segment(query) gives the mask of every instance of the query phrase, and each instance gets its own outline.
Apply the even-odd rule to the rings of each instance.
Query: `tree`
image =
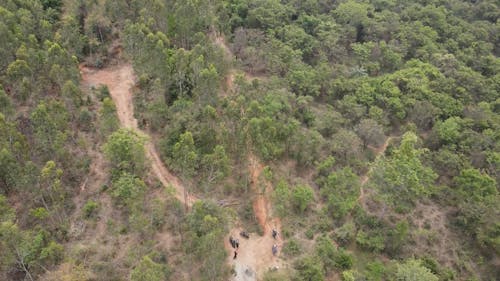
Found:
[[[313,191],[310,186],[304,185],[298,185],[300,186],[296,186],[292,192],[292,205],[294,206],[295,210],[299,212],[299,213],[303,213],[308,207],[313,200],[314,199],[314,195]]]
[[[100,126],[100,132],[102,136],[108,136],[119,128],[119,121],[116,114],[116,108],[112,100],[108,97],[105,97],[102,103],[102,107],[100,111],[100,116],[99,120]]]
[[[5,116],[13,116],[14,110],[11,99],[9,97],[1,87],[0,89],[0,114],[3,114],[5,118]]]
[[[402,264],[398,264],[397,268],[396,277],[396,281],[438,281],[438,277],[433,274],[429,269],[421,265],[421,262],[418,260],[411,259]]]
[[[12,189],[16,184],[17,179],[19,175],[20,169],[19,165],[14,157],[10,151],[3,147],[0,151],[0,189],[6,193],[12,190]]]
[[[56,163],[53,161],[48,161],[42,169],[40,173],[39,184],[39,189],[36,194],[35,201],[43,206],[50,215],[51,223],[51,228],[56,228],[68,218],[65,207],[65,202],[67,195],[62,182],[63,170],[57,167]]]
[[[488,175],[480,172],[479,170],[471,168],[472,169],[465,169],[460,172],[460,175],[454,178],[455,185],[459,188],[462,197],[476,201],[481,201],[489,198],[493,198],[498,193],[495,180]]]
[[[273,195],[274,207],[277,212],[278,216],[285,217],[287,214],[289,209],[290,203],[290,190],[288,185],[284,180],[280,180],[273,190]]]
[[[356,127],[356,131],[358,135],[362,140],[365,148],[369,144],[377,146],[381,144],[385,138],[384,131],[383,127],[374,120],[372,119],[363,119]]]
[[[453,117],[449,118],[443,122],[437,122],[434,128],[435,131],[441,142],[446,144],[449,143],[457,143],[459,138],[461,134],[461,119],[458,117]]]
[[[323,265],[324,270],[327,272],[334,269],[335,265],[335,259],[337,250],[336,249],[334,244],[326,236],[322,236],[317,239],[315,250],[316,248],[316,254],[319,258]]]
[[[372,177],[378,188],[390,204],[406,204],[411,203],[420,197],[430,195],[437,176],[432,170],[421,162],[420,157],[425,150],[415,148],[418,140],[417,136],[413,132],[408,132],[403,135],[400,147],[395,149],[393,155],[389,158],[382,157],[376,162]]]
[[[296,275],[294,280],[303,281],[324,281],[324,272],[321,266],[321,263],[315,259],[311,257],[306,257],[299,260],[295,263],[294,267],[297,271]]]
[[[109,136],[107,141],[103,147],[106,156],[111,163],[115,174],[119,175],[122,172],[124,172],[141,175],[145,167],[145,151],[144,149],[145,137],[133,130],[129,129],[120,129]]]
[[[341,218],[355,207],[360,190],[360,184],[358,176],[352,172],[351,168],[347,167],[331,173],[321,184],[321,194],[328,204],[329,213],[336,218]]]
[[[32,123],[35,134],[35,146],[42,159],[46,161],[53,159],[54,154],[60,153],[67,138],[66,129],[68,128],[69,120],[68,112],[63,104],[57,101],[52,101],[47,104],[43,102],[36,107],[31,114],[30,119]]]
[[[332,149],[336,154],[340,156],[346,161],[351,158],[354,158],[360,151],[361,145],[361,141],[359,137],[353,132],[345,129],[340,129],[337,133],[332,136],[332,142],[331,140]]]
[[[184,241],[186,253],[195,260],[201,263],[200,272],[203,276],[203,280],[225,280],[229,271],[226,264],[227,253],[224,249],[223,241],[226,231],[225,227],[227,222],[225,210],[214,204],[209,202],[200,201],[193,203],[192,210],[187,216],[185,222],[186,236],[189,238]]]
[[[176,171],[180,172],[187,180],[194,176],[195,172],[198,167],[198,153],[197,153],[193,138],[192,133],[187,131],[179,136],[179,140],[173,147],[172,155],[173,161],[176,167]]]
[[[138,205],[138,203],[142,202],[142,198],[146,190],[146,186],[142,180],[138,178],[131,174],[124,172],[113,182],[112,196],[117,199],[119,203],[124,205],[128,207],[132,207]]]
[[[227,176],[230,169],[230,163],[226,153],[224,147],[220,145],[218,145],[214,148],[213,153],[204,156],[202,163],[205,168],[206,173],[207,183],[210,184],[213,182],[217,182]]]
[[[321,134],[314,130],[307,130],[303,129],[298,131],[293,135],[291,143],[290,154],[297,160],[298,164],[304,167],[312,166],[315,159],[318,159],[322,149],[324,147],[325,141],[321,135]]]
[[[130,277],[131,281],[163,281],[167,280],[168,272],[166,267],[153,261],[149,256],[144,256],[138,264],[132,271]]]

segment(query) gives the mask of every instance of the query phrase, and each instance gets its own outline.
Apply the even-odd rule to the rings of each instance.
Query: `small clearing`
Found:
[[[262,280],[263,274],[269,270],[276,270],[287,266],[285,262],[279,257],[283,242],[279,234],[276,240],[272,236],[272,230],[275,229],[280,233],[281,225],[280,219],[271,217],[271,204],[269,200],[272,192],[272,187],[270,183],[261,179],[261,174],[264,167],[254,156],[249,156],[249,168],[251,176],[251,189],[255,195],[253,206],[254,213],[263,232],[262,236],[256,233],[250,233],[250,239],[245,239],[238,234],[245,229],[239,226],[231,230],[229,234],[226,236],[225,243],[226,248],[230,254],[227,262],[234,267],[235,273],[232,280],[237,281],[247,281]],[[234,250],[229,243],[229,236],[239,239],[240,243],[237,259],[233,259]],[[275,243],[278,247],[278,253],[275,257],[272,252],[272,248]]]

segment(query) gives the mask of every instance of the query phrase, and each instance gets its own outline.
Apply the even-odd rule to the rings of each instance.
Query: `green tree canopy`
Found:
[[[111,163],[113,168],[117,172],[126,172],[141,175],[145,167],[145,151],[144,149],[145,137],[133,130],[129,129],[119,129],[119,130],[110,135],[107,141],[103,147],[106,156]]]
[[[433,274],[429,269],[421,265],[421,262],[418,260],[410,259],[403,264],[399,264],[397,268],[396,275],[396,280],[399,281],[439,281],[438,277]]]

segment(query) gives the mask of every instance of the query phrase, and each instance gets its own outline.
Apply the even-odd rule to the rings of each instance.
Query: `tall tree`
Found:
[[[126,172],[138,175],[141,175],[145,167],[145,148],[144,150],[145,137],[133,130],[129,129],[120,129],[109,136],[107,141],[103,147],[106,156],[111,163],[116,175],[118,175],[122,172]]]
[[[395,149],[393,154],[390,158],[381,157],[375,164],[372,178],[381,193],[388,201],[392,206],[400,204],[398,202],[405,204],[413,202],[422,196],[429,195],[432,191],[433,185],[437,176],[432,169],[426,166],[421,162],[420,157],[425,150],[416,148],[418,138],[413,132],[408,132],[403,135],[399,148]]]

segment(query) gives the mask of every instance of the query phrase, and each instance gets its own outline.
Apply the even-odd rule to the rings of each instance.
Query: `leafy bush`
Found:
[[[298,241],[294,239],[290,239],[284,244],[283,249],[283,253],[287,255],[287,256],[291,256],[291,257],[299,255],[301,251],[301,249],[300,245]]]
[[[314,199],[314,195],[313,191],[310,186],[302,185],[298,185],[292,192],[292,204],[297,212],[299,213],[303,213],[308,207],[313,200]]]
[[[83,213],[85,218],[90,218],[94,216],[97,212],[98,207],[99,209],[99,204],[96,202],[92,200],[90,200],[86,202],[86,203],[83,207]]]
[[[137,203],[141,202],[141,199],[146,189],[146,186],[142,180],[129,173],[123,173],[120,177],[113,182],[112,195],[118,202],[120,204],[130,207]]]
[[[163,281],[168,280],[168,269],[163,265],[157,263],[152,260],[149,256],[144,256],[135,268],[132,270],[130,278],[131,281]]]
[[[294,280],[301,281],[324,281],[324,274],[323,270],[319,261],[311,257],[306,257],[299,260],[294,264],[294,267],[297,271]]]

